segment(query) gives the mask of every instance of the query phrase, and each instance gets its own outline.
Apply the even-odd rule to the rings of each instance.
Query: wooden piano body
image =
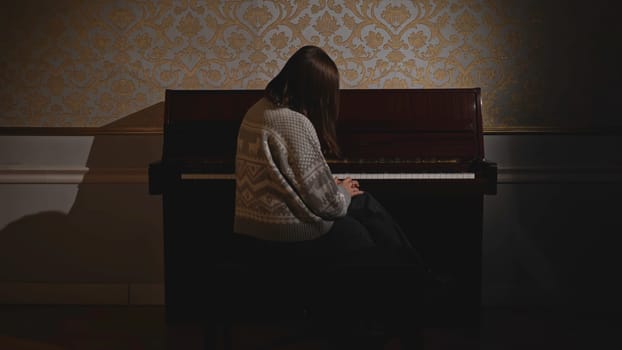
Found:
[[[341,91],[338,136],[344,159],[328,159],[334,174],[349,174],[360,180],[361,188],[373,194],[389,211],[408,234],[429,265],[438,272],[455,276],[459,288],[449,308],[460,308],[465,319],[477,320],[480,304],[482,223],[484,195],[496,193],[496,165],[484,159],[480,88],[464,89],[345,90]],[[240,122],[248,108],[264,95],[262,90],[218,91],[166,90],[164,136],[162,160],[150,165],[150,193],[163,195],[165,262],[165,279],[167,314],[168,318],[187,317],[189,310],[202,310],[200,306],[207,304],[209,291],[219,288],[214,274],[210,274],[210,267],[228,257],[222,248],[232,230],[235,182],[233,175],[237,133]],[[443,312],[438,312],[439,322],[443,322]]]

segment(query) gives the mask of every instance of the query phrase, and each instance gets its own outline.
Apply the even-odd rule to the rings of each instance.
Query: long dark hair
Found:
[[[319,137],[324,155],[340,157],[340,151],[336,139],[336,122],[339,110],[339,71],[333,60],[321,48],[314,46],[304,46],[298,50],[291,56],[277,76],[270,81],[265,90],[265,95],[274,105],[286,107],[305,115],[313,124]]]

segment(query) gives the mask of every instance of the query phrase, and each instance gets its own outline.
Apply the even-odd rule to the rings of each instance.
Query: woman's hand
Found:
[[[349,177],[347,177],[344,179],[339,179],[335,176],[335,181],[337,185],[341,186],[346,189],[346,190],[350,195],[351,197],[362,194],[364,192],[360,190],[358,181],[354,180]]]

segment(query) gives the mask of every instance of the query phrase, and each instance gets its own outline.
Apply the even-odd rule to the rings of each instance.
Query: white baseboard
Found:
[[[59,305],[164,305],[164,285],[156,283],[138,283],[134,284],[116,283],[66,283],[44,282],[1,282],[0,287],[0,304]]]

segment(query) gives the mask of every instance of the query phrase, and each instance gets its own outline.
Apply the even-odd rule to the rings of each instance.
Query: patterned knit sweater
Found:
[[[236,233],[250,235],[261,239],[283,241],[300,241],[314,239],[326,233],[332,227],[332,220],[345,215],[351,198],[346,190],[336,184],[320,148],[320,143],[314,127],[308,118],[301,114],[287,108],[276,107],[264,97],[248,110],[243,120],[238,134],[236,160],[236,191],[234,229]]]

